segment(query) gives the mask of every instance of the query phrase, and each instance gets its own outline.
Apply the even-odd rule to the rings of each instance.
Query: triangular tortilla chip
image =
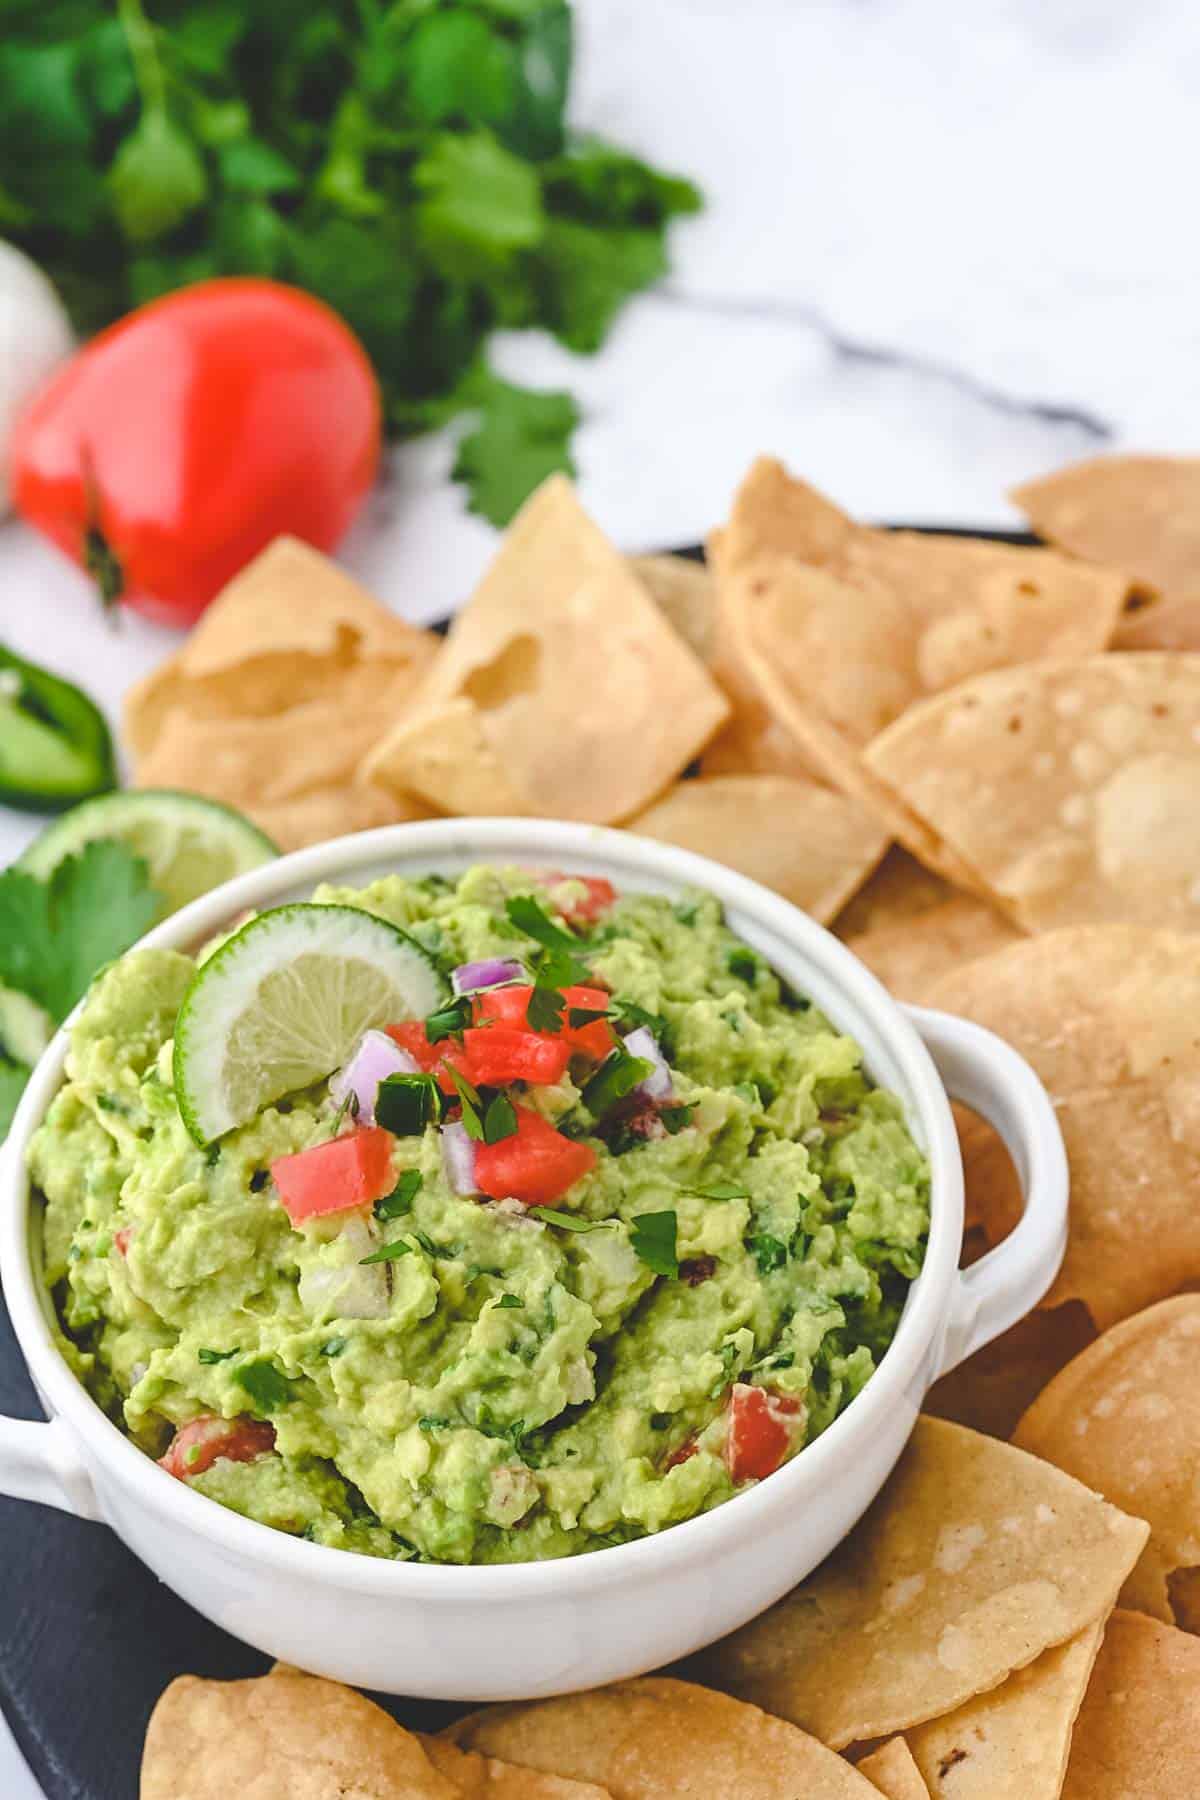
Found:
[[[589,1782],[578,1782],[462,1749],[445,1737],[421,1735],[420,1742],[432,1766],[453,1785],[461,1800],[612,1800],[609,1790]]]
[[[866,752],[867,767],[984,879],[1000,904],[1027,931],[1089,921],[1120,920],[1200,928],[1200,656],[1124,653],[1068,663],[1045,663],[984,675],[914,709],[873,742]]]
[[[784,777],[745,775],[681,781],[654,805],[628,822],[630,831],[704,854],[772,888],[823,923],[833,917],[883,855],[889,838],[878,824],[839,793],[811,782]]]
[[[929,1790],[903,1737],[896,1737],[883,1744],[880,1748],[858,1762],[858,1770],[889,1800],[930,1800]]]
[[[1126,613],[1114,636],[1113,647],[1119,650],[1200,652],[1200,594],[1190,594],[1164,600]]]
[[[686,1795],[720,1796],[720,1800],[781,1800],[782,1796],[803,1796],[803,1800],[871,1800],[875,1790],[848,1763],[793,1726],[727,1696],[690,1683],[657,1676],[540,1702],[490,1707],[451,1726],[447,1735],[460,1744],[519,1764],[606,1786],[615,1800],[675,1800]]]
[[[1196,1022],[1200,1014],[1200,937],[1120,926],[1079,927],[1020,942],[947,975],[932,992],[931,1003],[987,1026],[1012,1043],[1030,1062],[1050,1092],[1066,1144],[1071,1178],[1069,1239],[1064,1264],[1042,1306],[1049,1308],[1079,1299],[1101,1330],[1200,1278],[1200,1058]]]
[[[467,696],[412,707],[368,754],[361,768],[362,779],[379,784],[397,795],[416,796],[441,811],[462,816],[526,816],[535,810],[530,796],[519,791],[499,749],[488,734],[483,714]]]
[[[920,914],[957,897],[957,891],[941,876],[928,869],[900,845],[893,845],[879,866],[837,919],[834,930],[845,942],[854,936],[904,923]]]
[[[1018,940],[1021,934],[996,910],[972,896],[960,895],[905,921],[844,939],[847,944],[898,999],[914,1003],[924,1003],[933,984],[948,971]]]
[[[1013,489],[1011,499],[1025,514],[1033,531],[1074,555],[1129,572],[1144,588],[1168,594],[1200,591],[1200,459],[1157,456],[1107,456],[1078,463]]]
[[[390,686],[397,707],[407,698],[439,649],[439,639],[396,618],[332,560],[297,539],[281,536],[256,558],[217,597],[179,651],[128,692],[124,711],[125,734],[136,759],[148,756],[171,712],[185,711],[200,719],[270,717],[308,700],[328,698],[347,671],[369,668],[377,685]],[[353,694],[339,688],[347,708],[353,704]]]
[[[715,584],[704,563],[676,555],[643,555],[629,558],[630,567],[672,627],[701,661],[708,665],[714,652],[716,600]]]
[[[909,1735],[909,1745],[933,1800],[1058,1800],[1068,1764],[1073,1730],[1105,1630],[1101,1619],[1064,1645],[1050,1650],[998,1687],[944,1717],[915,1729]]]
[[[629,567],[583,510],[569,482],[557,475],[542,485],[511,525],[491,566],[455,623],[418,696],[424,706],[464,697],[475,703],[489,749],[539,815],[605,823],[620,822],[641,810],[688,765],[725,720],[729,707],[707,671],[665,620]]]
[[[149,1724],[143,1755],[139,1800],[230,1800],[233,1795],[254,1793],[255,1800],[339,1800],[370,1796],[370,1800],[455,1800],[459,1790],[433,1767],[417,1739],[361,1694],[339,1684],[284,1669],[259,1679],[219,1682],[184,1675],[172,1682],[158,1701]]]
[[[1049,1466],[1002,1443],[923,1417],[885,1489],[864,1518],[826,1563],[774,1608],[694,1659],[697,1675],[801,1725],[834,1748],[899,1732],[965,1704],[1107,1613],[1146,1540],[1147,1528]]]
[[[1200,1294],[1183,1294],[1144,1310],[1107,1331],[1057,1375],[1018,1424],[1013,1441],[1069,1472],[1115,1503],[1149,1522],[1151,1538],[1121,1596],[1124,1605],[1145,1611],[1166,1622],[1175,1622],[1170,1595],[1171,1576],[1200,1565],[1200,1386],[1195,1377],[1200,1354]]]
[[[1200,1707],[1200,1640],[1130,1612],[1117,1611],[1110,1621],[1076,1725],[1062,1800],[1195,1800],[1200,1791],[1200,1735],[1195,1726]]]

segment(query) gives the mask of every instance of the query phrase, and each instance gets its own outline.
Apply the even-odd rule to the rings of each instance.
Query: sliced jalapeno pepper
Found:
[[[90,699],[74,685],[0,647],[0,803],[38,811],[54,811],[115,787],[115,767],[111,737],[105,719]]]

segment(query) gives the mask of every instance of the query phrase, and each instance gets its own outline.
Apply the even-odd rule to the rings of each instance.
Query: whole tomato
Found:
[[[33,398],[17,423],[11,446],[13,499],[18,512],[94,577],[106,602],[121,601],[152,618],[178,625],[192,622],[230,579],[274,537],[289,532],[326,551],[344,535],[372,484],[380,457],[381,413],[378,386],[365,351],[346,325],[326,306],[299,290],[261,279],[224,279],[197,284],[151,303],[104,331],[57,371]]]

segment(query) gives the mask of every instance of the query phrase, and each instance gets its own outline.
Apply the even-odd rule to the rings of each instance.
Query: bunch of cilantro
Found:
[[[340,312],[363,339],[381,379],[389,429],[404,436],[472,413],[455,468],[474,509],[501,525],[545,474],[571,466],[569,447],[578,412],[569,393],[518,389],[489,371],[484,345],[496,328],[546,327],[574,351],[596,350],[625,299],[665,273],[667,222],[700,206],[696,188],[604,143],[569,137],[564,112],[572,59],[572,16],[565,0],[145,0],[71,0],[6,0],[0,55],[0,230],[45,267],[85,335],[168,289],[223,273],[270,276],[308,288]]]
[[[161,913],[162,901],[149,883],[147,865],[120,843],[97,839],[60,863],[45,882],[14,866],[0,874],[0,986],[24,995],[47,1013],[54,1025],[60,1024],[86,991],[97,972],[137,941]],[[0,1046],[0,1141],[5,1136],[30,1070]]]

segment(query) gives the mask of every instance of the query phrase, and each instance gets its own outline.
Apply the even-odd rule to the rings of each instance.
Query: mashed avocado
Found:
[[[682,902],[631,894],[594,913],[581,928],[591,982],[611,994],[615,1036],[648,1029],[670,1068],[670,1093],[612,1095],[580,1055],[552,1086],[516,1085],[512,1097],[592,1153],[593,1167],[543,1216],[520,1202],[454,1192],[437,1123],[391,1141],[394,1193],[371,1208],[291,1223],[271,1166],[344,1130],[324,1083],[274,1104],[206,1150],[183,1127],[172,1086],[172,1030],[194,961],[165,949],[133,952],[99,978],[74,1029],[66,1081],[30,1147],[30,1170],[45,1200],[45,1268],[71,1362],[91,1392],[136,1443],[214,1499],[272,1527],[369,1554],[461,1563],[561,1557],[651,1533],[717,1505],[820,1433],[872,1375],[921,1264],[928,1225],[928,1172],[895,1100],[863,1075],[860,1050],[725,929],[716,901],[697,892]],[[479,867],[457,880],[385,878],[362,891],[322,888],[314,898],[364,908],[406,929],[448,972],[472,959],[537,956],[505,910],[510,895],[532,895],[553,921],[579,917],[582,882]],[[364,1266],[363,1255],[403,1239],[402,1252]]]

